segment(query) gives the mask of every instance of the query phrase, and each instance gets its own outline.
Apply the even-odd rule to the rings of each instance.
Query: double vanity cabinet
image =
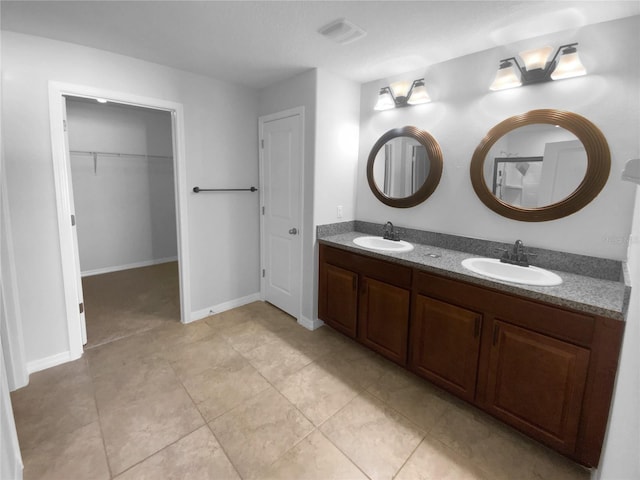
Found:
[[[597,466],[607,423],[624,323],[622,321],[558,306],[471,282],[390,260],[321,243],[319,253],[319,316],[325,323],[389,359],[567,456],[586,466]]]

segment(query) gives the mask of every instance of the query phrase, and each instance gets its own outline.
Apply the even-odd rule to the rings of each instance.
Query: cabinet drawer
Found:
[[[321,245],[321,252],[322,260],[333,265],[349,269],[372,278],[405,288],[411,288],[412,274],[412,269],[404,266],[395,264],[382,260],[367,257],[343,250]]]
[[[416,272],[414,286],[417,293],[423,293],[436,298],[478,311],[489,312],[495,316],[506,319],[510,322],[524,327],[587,347],[591,345],[593,338],[595,326],[595,318],[590,316],[542,303],[495,291],[485,287],[479,287],[457,280],[453,280],[423,272]]]

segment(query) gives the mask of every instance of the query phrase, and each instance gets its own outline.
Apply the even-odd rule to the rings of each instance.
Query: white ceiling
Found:
[[[320,67],[361,83],[425,68],[432,64],[497,46],[553,32],[640,14],[640,1],[558,1],[285,1],[4,1],[0,3],[1,25],[3,29],[67,41],[142,59],[256,88],[262,88],[313,67]],[[367,30],[367,37],[347,45],[337,45],[316,32],[319,28],[339,18],[345,18]]]

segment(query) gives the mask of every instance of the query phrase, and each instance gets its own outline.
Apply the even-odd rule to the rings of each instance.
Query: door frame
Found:
[[[160,99],[88,86],[49,81],[49,101],[52,154],[57,209],[61,264],[63,280],[64,300],[67,313],[67,331],[69,343],[69,360],[79,358],[83,352],[79,307],[79,293],[76,285],[79,260],[73,250],[73,237],[74,233],[71,223],[72,208],[70,197],[72,187],[68,152],[65,151],[63,116],[64,96],[72,96],[90,98],[103,98],[111,102],[170,112],[172,120],[174,178],[174,191],[176,206],[176,227],[179,268],[180,302],[181,323],[190,323],[191,310],[188,225],[187,206],[188,199],[187,194],[184,131],[184,117],[182,104]]]
[[[264,172],[264,148],[261,146],[264,139],[264,124],[273,121],[295,116],[299,116],[300,120],[300,170],[299,175],[301,203],[299,225],[300,248],[299,269],[300,281],[302,286],[304,266],[303,262],[305,233],[304,225],[305,213],[305,186],[304,182],[305,168],[305,110],[304,106],[299,106],[293,108],[267,115],[259,116],[258,120],[259,162],[260,221],[260,300],[265,301],[265,278],[261,273],[266,267],[266,244],[263,209],[265,205]],[[302,288],[300,288],[298,302],[298,310],[296,319],[299,324],[303,316],[303,299]]]

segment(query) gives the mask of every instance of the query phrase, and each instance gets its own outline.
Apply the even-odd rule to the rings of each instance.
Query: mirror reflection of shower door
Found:
[[[425,147],[421,145],[417,146],[413,146],[412,159],[412,194],[419,190],[425,182],[428,176],[430,165],[428,161]]]
[[[392,144],[388,143],[384,145],[385,149],[385,165],[384,178],[383,193],[388,196],[391,196],[391,180],[393,168],[392,149]]]

